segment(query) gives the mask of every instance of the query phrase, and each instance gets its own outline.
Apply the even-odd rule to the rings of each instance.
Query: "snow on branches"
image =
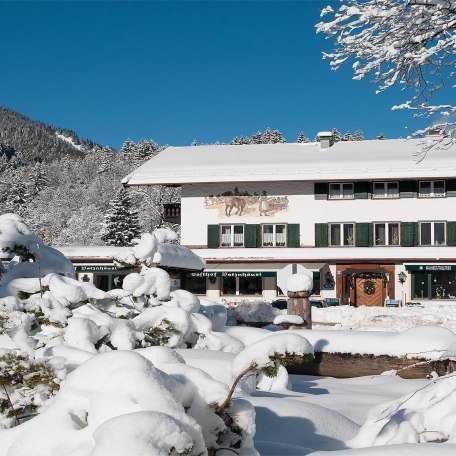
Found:
[[[323,9],[321,15],[326,20],[316,24],[317,32],[323,33],[329,38],[335,38],[335,47],[333,51],[322,55],[329,60],[333,70],[339,69],[341,65],[351,60],[355,79],[360,80],[371,74],[380,93],[396,85],[413,90],[413,95],[404,103],[392,108],[414,110],[414,117],[423,116],[431,118],[432,125],[415,134],[420,134],[437,129],[442,133],[436,142],[450,144],[456,138],[456,106],[447,103],[441,104],[432,104],[431,100],[439,90],[447,89],[446,95],[447,99],[454,99],[455,75],[454,67],[456,50],[456,0],[345,0],[337,12],[329,6]]]

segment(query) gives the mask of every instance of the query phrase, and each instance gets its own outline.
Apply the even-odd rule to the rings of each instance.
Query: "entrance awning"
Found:
[[[440,271],[456,271],[456,265],[405,265],[406,270],[409,271],[425,272]]]

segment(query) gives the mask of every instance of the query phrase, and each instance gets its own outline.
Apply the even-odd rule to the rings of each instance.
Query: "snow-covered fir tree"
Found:
[[[376,139],[379,140],[385,140],[386,138],[384,134],[383,133],[379,133],[381,134],[377,136]]]
[[[101,238],[107,245],[124,246],[131,245],[133,239],[138,238],[140,234],[139,220],[137,211],[133,206],[130,196],[125,188],[121,188],[114,199],[110,202],[108,211],[106,213],[103,225]]]
[[[309,138],[308,138],[304,132],[305,131],[301,131],[298,136],[296,142],[299,143],[307,143],[311,142]]]
[[[353,140],[353,136],[352,136],[351,132],[347,131],[343,136],[342,141],[351,141]]]
[[[279,143],[284,143],[286,142],[284,137],[279,130],[274,130],[272,133],[270,143],[276,144]]]
[[[355,132],[353,136],[353,140],[356,141],[363,141],[364,139],[364,137],[362,131],[358,128]]]
[[[197,140],[195,139],[194,139],[191,144],[191,146],[197,146],[198,144]]]
[[[136,148],[136,144],[130,139],[127,139],[123,144],[119,152],[122,155],[127,158],[127,157],[130,158],[134,156]]]
[[[342,141],[342,135],[338,129],[337,128],[333,128],[332,131],[333,141],[336,142]]]

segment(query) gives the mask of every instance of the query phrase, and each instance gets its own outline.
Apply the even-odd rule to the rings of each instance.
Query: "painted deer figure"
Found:
[[[242,215],[242,213],[246,205],[246,200],[243,198],[232,196],[226,196],[225,199],[225,212],[226,216],[231,216],[231,215],[233,208],[237,208],[236,209],[235,215],[239,215],[238,216]]]

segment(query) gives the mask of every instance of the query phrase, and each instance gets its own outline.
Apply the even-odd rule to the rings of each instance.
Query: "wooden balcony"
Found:
[[[167,203],[163,205],[164,207],[164,221],[170,223],[176,224],[180,224],[181,222],[181,204],[179,203]]]

